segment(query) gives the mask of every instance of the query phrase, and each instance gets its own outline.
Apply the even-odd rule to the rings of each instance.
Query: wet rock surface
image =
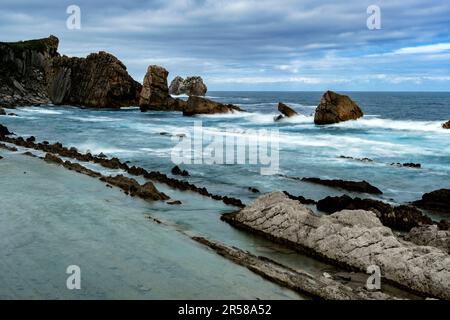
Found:
[[[193,116],[199,114],[205,114],[228,113],[232,113],[238,111],[243,111],[242,109],[236,106],[229,104],[225,105],[225,104],[220,103],[204,98],[196,96],[190,96],[187,102],[187,105],[183,112],[183,116]]]
[[[348,181],[337,179],[330,180],[317,178],[311,177],[313,178],[303,178],[302,181],[307,182],[318,184],[330,187],[343,189],[349,191],[364,193],[375,194],[382,194],[382,191],[376,187],[372,185],[366,181]]]
[[[320,103],[316,109],[314,119],[315,124],[321,125],[337,123],[350,120],[355,120],[363,116],[363,113],[357,104],[349,97],[345,95],[341,95],[331,91],[326,91],[323,95],[320,101]]]
[[[380,266],[383,278],[402,287],[426,296],[450,299],[450,255],[437,248],[426,246],[418,246],[413,243],[399,240],[390,229],[382,225],[374,212],[361,210],[344,210],[328,216],[316,216],[310,209],[296,201],[290,199],[280,191],[260,197],[253,203],[236,213],[223,215],[222,219],[233,225],[290,245],[310,254],[335,264],[364,271],[371,265]]]
[[[331,300],[380,300],[394,299],[394,297],[388,295],[380,292],[372,292],[368,291],[363,288],[354,289],[330,278],[320,277],[314,276],[301,270],[290,268],[265,257],[258,257],[250,253],[234,247],[230,247],[218,242],[209,240],[201,237],[193,237],[192,239],[214,250],[216,253],[233,262],[243,266],[267,279],[298,292],[316,298]]]
[[[347,209],[348,210],[364,210],[374,212],[383,224],[384,225],[396,230],[404,231],[408,231],[412,228],[422,225],[428,225],[434,223],[431,219],[423,214],[420,210],[412,206],[403,205],[395,207],[378,200],[370,199],[352,198],[346,195],[336,197],[327,197],[317,202],[317,209],[323,212],[332,213]]]
[[[279,102],[278,107],[278,111],[283,115],[287,117],[292,117],[298,115],[298,113],[290,107],[283,103],[284,102]]]
[[[419,207],[433,211],[437,211],[450,214],[450,189],[439,189],[429,193],[425,193],[420,200],[414,201],[413,204]]]
[[[445,129],[450,129],[450,120],[448,121],[441,126]]]
[[[3,136],[0,135],[0,140],[6,142],[14,144],[18,146],[40,150],[49,153],[58,155],[62,157],[66,157],[75,159],[79,161],[93,162],[110,169],[121,169],[127,171],[129,174],[143,177],[150,180],[166,184],[170,187],[183,191],[191,191],[218,201],[221,201],[225,204],[241,208],[245,206],[240,199],[231,197],[212,194],[206,188],[196,186],[186,181],[179,180],[169,177],[165,174],[157,171],[148,171],[143,168],[134,166],[130,167],[127,163],[121,162],[118,158],[106,159],[96,157],[89,153],[83,154],[78,152],[76,149],[64,147],[61,143],[50,144],[47,142],[38,143],[25,141],[22,137],[14,138]]]

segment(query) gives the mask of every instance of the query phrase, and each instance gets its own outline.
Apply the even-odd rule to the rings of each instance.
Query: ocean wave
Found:
[[[42,114],[51,115],[60,115],[64,113],[63,111],[58,110],[58,111],[45,108],[35,107],[26,107],[18,109],[17,109],[19,113],[24,111],[26,112]]]
[[[84,122],[113,122],[120,121],[120,119],[113,118],[109,117],[101,116],[91,116],[85,117],[71,116],[66,118],[68,118],[69,119]]]
[[[75,144],[75,146],[79,151],[84,153],[89,152],[90,152],[95,155],[102,153],[107,154],[105,155],[110,156],[112,154],[131,154],[138,153],[139,151],[117,147],[116,146],[106,145],[94,142],[87,142],[83,143]]]
[[[445,133],[449,134],[450,132],[442,128],[442,123],[445,121],[426,121],[404,120],[397,120],[378,118],[361,118],[355,121],[348,121],[336,124],[330,126],[340,127],[360,129],[384,129],[404,131],[411,131],[432,132]]]

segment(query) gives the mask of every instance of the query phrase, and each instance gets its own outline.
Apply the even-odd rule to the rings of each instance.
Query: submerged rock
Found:
[[[369,266],[375,265],[380,267],[383,278],[415,292],[428,296],[446,299],[450,299],[450,256],[441,250],[430,246],[418,246],[408,242],[403,242],[396,238],[391,229],[384,226],[373,212],[361,210],[346,210],[327,216],[316,216],[310,209],[296,201],[289,199],[284,193],[276,192],[261,197],[248,206],[236,213],[223,215],[222,219],[236,226],[264,235],[269,238],[288,244],[311,255],[316,256],[333,263],[365,272]]]
[[[331,180],[322,179],[318,178],[303,178],[302,181],[307,182],[318,184],[330,187],[339,188],[349,191],[364,193],[375,194],[382,194],[382,191],[376,187],[372,185],[366,181],[348,181],[335,179]]]
[[[90,54],[86,58],[68,57],[67,56],[57,57],[51,60],[48,74],[49,82],[48,86],[49,90],[49,96],[54,104],[66,104],[89,107],[102,108],[117,108],[138,105],[138,99],[141,89],[141,85],[137,82],[128,74],[126,66],[118,59],[111,54],[102,51]]]
[[[128,194],[132,196],[136,196],[148,200],[154,200],[152,201],[161,200],[167,200],[170,198],[163,193],[158,191],[152,182],[148,182],[143,185],[141,185],[134,179],[126,177],[122,175],[118,175],[113,177],[102,177],[100,180],[105,182],[111,185],[116,186],[122,189]]]
[[[418,200],[412,203],[419,207],[430,210],[438,211],[446,213],[450,213],[450,189],[439,189],[423,195],[421,200]]]
[[[279,102],[278,107],[278,111],[283,115],[287,117],[292,117],[298,115],[298,113],[294,110],[282,102]]]
[[[236,106],[229,104],[225,105],[225,104],[220,103],[207,99],[196,96],[190,96],[187,102],[187,105],[183,113],[184,116],[193,116],[199,114],[205,114],[228,113],[232,113],[238,111],[243,111],[242,109]]]
[[[331,91],[328,91],[323,94],[320,103],[316,109],[314,119],[315,124],[321,125],[337,123],[349,120],[355,120],[363,116],[363,113],[357,104],[353,101],[346,95],[341,95]]]
[[[448,121],[441,126],[445,129],[450,129],[450,120]]]
[[[327,197],[317,202],[317,209],[323,212],[330,213],[338,212],[342,210],[363,210],[375,212],[377,216],[384,225],[396,230],[407,231],[411,230],[411,228],[423,225],[429,225],[433,223],[431,219],[423,214],[421,211],[414,207],[405,205],[394,207],[388,204],[378,200],[369,199],[353,198],[346,195],[336,197]]]
[[[438,225],[430,225],[428,226],[423,226],[414,228],[405,236],[405,240],[410,241],[418,245],[427,246],[431,246],[439,248],[443,250],[448,253],[450,253],[450,230],[439,230]]]

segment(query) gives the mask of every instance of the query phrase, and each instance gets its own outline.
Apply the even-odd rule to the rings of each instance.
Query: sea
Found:
[[[84,109],[72,106],[31,106],[5,110],[16,115],[0,116],[0,122],[16,134],[23,137],[34,136],[37,141],[59,142],[68,147],[76,147],[79,151],[116,157],[131,164],[171,175],[171,169],[176,165],[189,172],[189,177],[176,177],[208,189],[211,193],[236,197],[248,204],[262,194],[275,191],[287,191],[294,195],[319,200],[327,196],[347,195],[378,199],[393,204],[404,204],[421,198],[423,193],[442,188],[450,188],[450,130],[442,129],[442,124],[450,119],[450,92],[346,92],[362,109],[364,117],[357,120],[324,126],[314,125],[314,111],[323,92],[207,92],[207,98],[220,102],[238,105],[243,112],[185,117],[179,112],[140,112],[138,107],[111,109]],[[186,238],[185,233],[204,236],[260,255],[264,255],[292,267],[319,274],[334,268],[317,261],[231,227],[220,220],[220,215],[237,209],[188,192],[179,192],[157,183],[158,188],[184,204],[176,206],[130,199],[118,191],[108,190],[99,182],[62,169],[51,168],[42,161],[0,151],[5,158],[0,161],[0,196],[2,203],[0,213],[0,237],[7,240],[0,250],[2,257],[0,264],[0,297],[53,298],[57,297],[72,298],[201,298],[213,296],[219,298],[305,298],[265,280],[238,266],[227,261]],[[348,192],[300,181],[304,177],[366,181],[382,190],[383,194],[378,196]],[[65,265],[78,263],[86,275],[84,289],[73,292],[65,288]],[[273,120],[280,114],[276,108],[281,100],[300,114],[296,117]],[[396,163],[421,163],[421,169],[401,166]],[[168,222],[163,226],[152,223],[149,216]],[[106,174],[118,174],[109,170],[91,167]],[[429,213],[434,219],[449,218],[435,213]]]

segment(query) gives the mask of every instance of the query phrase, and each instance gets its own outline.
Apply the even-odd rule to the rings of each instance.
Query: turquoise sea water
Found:
[[[366,114],[363,119],[329,126],[315,126],[311,115],[320,99],[320,92],[211,92],[207,95],[215,100],[240,105],[246,112],[227,115],[184,117],[179,113],[153,112],[141,113],[137,107],[115,110],[81,109],[69,106],[48,106],[7,109],[19,116],[1,116],[0,122],[18,135],[36,137],[37,141],[48,140],[97,154],[101,152],[147,169],[170,173],[173,149],[180,141],[170,135],[185,134],[187,140],[193,134],[194,124],[200,121],[205,133],[214,137],[228,136],[255,139],[262,130],[278,130],[279,156],[279,171],[274,175],[261,175],[261,164],[182,164],[190,173],[189,182],[206,187],[212,193],[235,196],[248,203],[259,195],[249,191],[247,187],[256,187],[262,193],[281,190],[318,200],[329,195],[339,195],[346,192],[301,182],[297,178],[308,176],[368,181],[383,191],[382,200],[399,204],[417,199],[425,192],[450,186],[450,131],[441,128],[442,123],[450,119],[450,93],[349,93]],[[2,208],[1,239],[11,239],[1,254],[8,254],[1,267],[4,289],[0,296],[75,297],[58,287],[64,284],[63,265],[71,263],[73,256],[84,256],[92,277],[89,281],[94,289],[83,297],[101,298],[134,297],[146,298],[165,297],[183,298],[212,297],[276,298],[295,297],[291,292],[280,289],[192,243],[176,230],[203,235],[314,273],[330,270],[328,266],[237,230],[219,220],[220,214],[236,209],[194,194],[174,191],[163,185],[156,186],[184,204],[180,207],[157,203],[150,204],[125,197],[90,181],[94,179],[59,170],[56,182],[46,183],[45,173],[52,176],[55,169],[34,159],[20,160],[9,154],[0,163]],[[274,123],[278,101],[285,101],[302,115]],[[423,165],[421,170],[392,166],[393,162],[418,162]],[[166,221],[171,227],[156,226],[146,219],[147,215]],[[37,172],[30,177],[22,173],[31,161]],[[39,280],[43,273],[32,273],[42,267],[52,271],[45,280]],[[374,162],[362,162],[339,157],[373,158]],[[213,270],[223,273],[225,269],[230,273],[219,279],[214,278]],[[17,272],[12,276],[4,276],[9,269]],[[31,196],[22,201],[25,188]],[[14,285],[21,278],[26,279],[18,286]],[[115,173],[96,167],[106,174]],[[268,141],[260,134],[260,141]],[[48,279],[60,279],[55,283]],[[21,167],[16,164],[25,161]],[[72,242],[78,245],[66,246]],[[50,267],[56,261],[57,267]]]

